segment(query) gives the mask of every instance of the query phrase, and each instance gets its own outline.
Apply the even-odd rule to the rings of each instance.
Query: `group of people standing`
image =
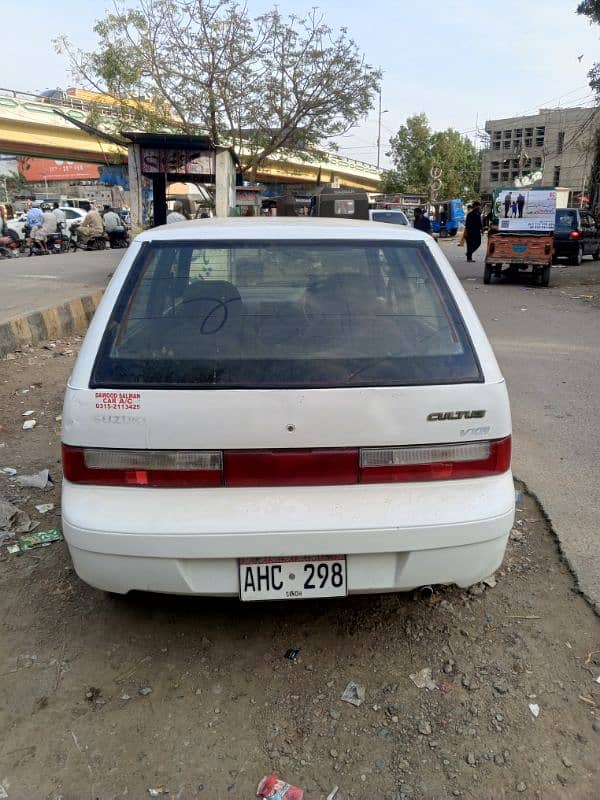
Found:
[[[464,231],[459,245],[466,245],[466,256],[468,262],[473,262],[473,255],[481,245],[483,230],[483,224],[481,212],[481,202],[475,201],[468,207],[468,212],[466,216]],[[432,230],[430,221],[421,208],[414,209],[414,218],[413,227],[418,230],[422,231],[431,235]]]
[[[523,215],[525,203],[525,197],[521,192],[513,199],[512,192],[508,192],[505,196],[504,200],[505,218],[509,218],[509,217],[523,219]]]

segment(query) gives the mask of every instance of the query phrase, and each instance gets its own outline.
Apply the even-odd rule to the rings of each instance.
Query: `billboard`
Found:
[[[99,165],[95,164],[34,157],[17,157],[17,163],[19,172],[24,179],[29,182],[37,182],[67,180],[98,180],[99,174]]]
[[[555,224],[555,216],[557,201],[557,195],[555,191],[550,189],[536,189],[516,188],[498,190],[494,197],[494,215],[498,220],[499,231],[510,232],[534,232],[553,231]]]

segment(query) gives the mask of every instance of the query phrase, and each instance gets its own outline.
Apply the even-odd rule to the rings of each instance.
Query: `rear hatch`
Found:
[[[579,224],[578,214],[576,209],[556,209],[554,237],[557,243],[572,242],[574,243],[581,238],[581,234]]]
[[[483,331],[457,280],[438,250],[413,234],[351,239],[158,240],[144,242],[118,284],[110,289],[88,335],[67,395],[64,414],[65,476],[75,482],[116,485],[205,486],[322,485],[464,478],[507,471],[510,457],[510,419],[505,387]]]

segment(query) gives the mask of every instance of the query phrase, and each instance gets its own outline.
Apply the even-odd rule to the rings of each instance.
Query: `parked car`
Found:
[[[556,210],[556,216],[554,236],[555,258],[567,258],[570,264],[579,265],[585,255],[591,255],[594,260],[600,260],[600,229],[591,213],[587,211],[575,208],[562,208]]]
[[[7,221],[7,227],[8,235],[12,237],[15,241],[19,242],[23,241],[25,237],[24,233],[24,229],[27,224],[27,216],[25,212],[12,219]],[[60,206],[61,209],[65,215],[66,235],[70,232],[71,225],[74,221],[81,222],[85,217],[87,212],[82,209],[65,206]]]
[[[409,221],[404,212],[400,210],[374,209],[369,209],[369,219],[372,221],[406,226],[410,226]]]
[[[243,600],[314,597],[409,590],[423,585],[456,583],[464,588],[495,572],[502,560],[514,517],[514,489],[510,467],[511,420],[505,383],[486,335],[458,278],[432,237],[412,229],[344,219],[284,218],[231,218],[179,223],[148,230],[137,237],[125,254],[90,325],[67,388],[63,414],[63,530],[78,575],[93,586],[116,594],[137,590],[200,595],[238,595]]]

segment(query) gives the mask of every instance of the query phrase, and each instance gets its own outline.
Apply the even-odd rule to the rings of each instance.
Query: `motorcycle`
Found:
[[[105,250],[108,239],[107,236],[104,232],[88,239],[86,243],[82,243],[78,234],[78,230],[81,223],[74,222],[71,226],[68,244],[68,250],[74,252],[78,249],[87,250]]]
[[[108,239],[111,249],[127,248],[130,243],[128,232],[125,227],[119,227],[107,232]]]
[[[64,223],[60,222],[57,225],[57,232],[48,235],[46,241],[46,246],[49,253],[56,254],[67,252],[69,245],[69,237],[64,232]]]

